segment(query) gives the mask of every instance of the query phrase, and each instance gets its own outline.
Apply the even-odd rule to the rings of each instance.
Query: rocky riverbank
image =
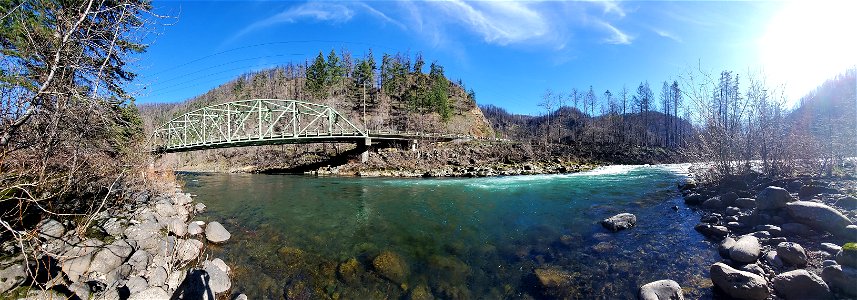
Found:
[[[710,278],[714,285],[715,296],[726,296],[739,299],[849,299],[857,297],[857,241],[857,201],[855,194],[857,183],[853,174],[838,178],[807,177],[773,180],[758,174],[752,174],[713,185],[699,186],[693,181],[681,186],[685,202],[690,209],[699,210],[702,216],[695,228],[698,232],[719,243],[718,252],[723,260],[710,267]]]
[[[60,222],[52,218],[42,221],[33,233],[38,239],[24,250],[28,253],[38,253],[38,260],[26,259],[21,255],[3,258],[0,262],[0,296],[13,298],[36,299],[144,299],[211,299],[224,295],[230,299],[231,269],[222,259],[210,257],[208,249],[229,242],[230,233],[217,222],[192,221],[195,215],[204,211],[206,207],[176,186],[165,192],[144,191],[131,194],[121,210],[99,212],[94,216],[87,232],[81,233],[69,222]],[[13,252],[15,245],[4,243],[4,252]]]

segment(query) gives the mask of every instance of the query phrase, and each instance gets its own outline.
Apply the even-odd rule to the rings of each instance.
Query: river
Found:
[[[639,286],[653,280],[674,279],[685,289],[686,298],[711,297],[708,267],[718,260],[714,245],[692,229],[699,219],[699,213],[685,207],[676,185],[686,177],[686,165],[662,165],[654,166],[611,166],[574,174],[455,179],[344,178],[279,175],[184,173],[185,189],[208,206],[208,211],[195,219],[220,221],[234,235],[226,244],[207,248],[232,266],[233,280],[232,291],[245,293],[252,299],[306,298],[311,299],[409,299],[431,294],[438,298],[466,299],[539,298],[635,298]],[[624,211],[636,214],[638,227],[614,233],[604,230],[597,221]],[[392,265],[400,278],[385,277],[375,261],[381,252],[404,263]],[[561,281],[556,288],[544,287],[534,273],[535,269],[551,270]]]

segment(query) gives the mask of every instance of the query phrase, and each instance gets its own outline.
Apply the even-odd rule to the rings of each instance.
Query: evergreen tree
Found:
[[[326,96],[327,66],[322,52],[319,53],[314,61],[306,70],[306,89],[314,98],[322,98]]]

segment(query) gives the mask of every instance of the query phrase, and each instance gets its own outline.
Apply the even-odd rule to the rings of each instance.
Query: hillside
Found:
[[[348,52],[339,57],[332,51],[326,58],[320,53],[314,62],[301,65],[292,64],[242,75],[201,95],[180,103],[141,105],[139,110],[148,133],[167,121],[184,113],[210,105],[244,99],[292,99],[328,105],[349,118],[356,126],[375,131],[410,131],[463,134],[479,137],[493,136],[492,128],[476,104],[472,91],[467,92],[462,81],[451,81],[443,74],[443,67],[436,63],[431,63],[427,74],[421,56],[417,55],[412,63],[410,58],[401,54],[390,55],[384,54],[380,67],[376,68],[372,53],[361,59],[352,59]],[[192,153],[166,155],[162,161],[178,169],[234,171],[292,170],[325,162],[352,149],[354,145],[338,144],[317,144],[313,145],[286,145],[207,150]]]
[[[377,75],[371,56],[353,61],[348,54],[338,57],[332,51],[327,60],[320,53],[313,64],[298,65],[292,64],[246,74],[198,96],[180,103],[141,105],[140,110],[148,132],[168,120],[189,111],[214,104],[247,99],[292,99],[329,105],[347,117],[356,125],[370,130],[407,131],[466,134],[478,137],[491,136],[491,127],[477,106],[472,93],[466,91],[463,82],[450,80],[443,75],[443,67],[433,62],[430,74],[423,73],[423,61],[418,55],[412,67],[410,59],[400,54],[393,56],[385,54]],[[366,113],[364,122],[364,103]]]

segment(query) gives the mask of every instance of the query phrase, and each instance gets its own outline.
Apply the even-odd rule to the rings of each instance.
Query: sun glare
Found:
[[[783,8],[770,21],[763,36],[759,41],[759,51],[760,61],[770,84],[785,84],[790,105],[796,103],[799,98],[826,80],[842,72],[850,66],[857,65],[857,19],[854,14],[857,10],[857,1],[793,1],[784,4]]]

